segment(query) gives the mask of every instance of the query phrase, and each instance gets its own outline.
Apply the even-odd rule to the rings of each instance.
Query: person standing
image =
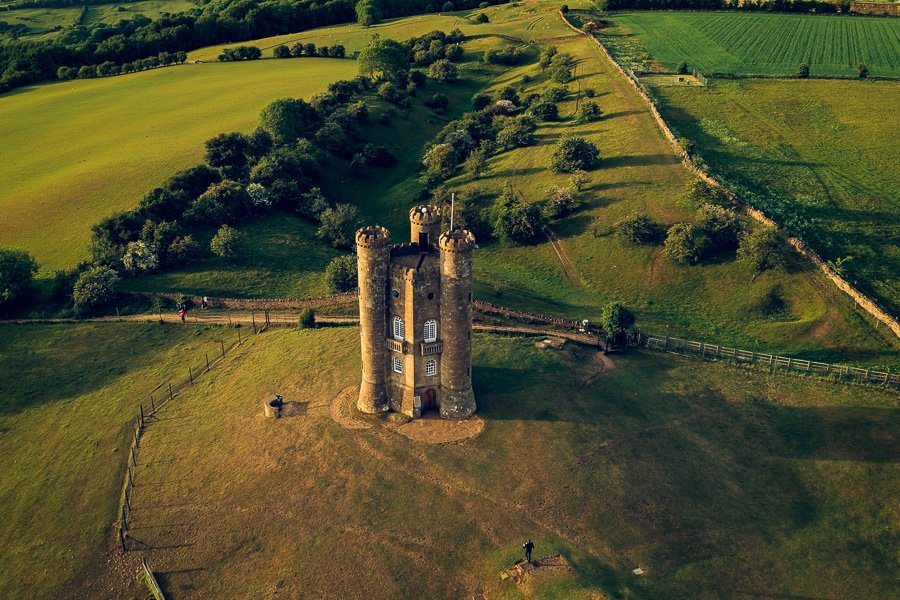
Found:
[[[535,546],[530,538],[522,545],[525,552],[525,558],[530,564],[532,560],[532,553]]]

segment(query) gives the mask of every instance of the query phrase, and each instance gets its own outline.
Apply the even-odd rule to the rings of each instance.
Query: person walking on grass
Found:
[[[181,319],[182,322],[185,322],[187,312],[185,302],[184,304],[183,302],[179,304],[179,315]]]
[[[526,560],[530,563],[532,562],[532,553],[535,546],[530,538],[522,545],[525,552],[525,556]]]

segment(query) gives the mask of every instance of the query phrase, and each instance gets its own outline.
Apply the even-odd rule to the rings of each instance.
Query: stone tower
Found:
[[[441,210],[433,206],[417,206],[410,211],[411,243],[391,245],[389,232],[381,227],[364,227],[357,232],[362,378],[358,407],[364,412],[375,413],[391,409],[415,418],[430,410],[437,410],[443,418],[465,418],[474,413],[476,407],[471,381],[472,271],[475,238],[470,232],[463,230],[449,231],[440,236]]]

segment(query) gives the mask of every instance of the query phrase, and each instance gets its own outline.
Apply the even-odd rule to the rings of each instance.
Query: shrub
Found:
[[[330,206],[326,198],[322,193],[320,188],[314,187],[307,192],[300,194],[297,206],[297,211],[300,216],[310,219],[318,219],[320,214]]]
[[[82,273],[76,281],[73,287],[73,298],[76,309],[80,311],[105,304],[111,301],[116,297],[118,290],[119,277],[116,271],[106,266],[96,266]]]
[[[597,121],[602,118],[602,112],[598,104],[592,101],[584,101],[580,106],[576,118],[576,122],[580,124]]]
[[[547,101],[554,102],[559,102],[565,99],[569,94],[569,90],[567,86],[561,85],[552,85],[546,89],[542,95],[542,98]]]
[[[570,173],[580,170],[590,170],[596,167],[600,161],[600,153],[596,146],[581,137],[566,136],[556,144],[556,148],[551,156],[551,169],[558,173]]]
[[[215,255],[227,262],[232,262],[238,257],[238,246],[241,238],[241,234],[233,228],[227,225],[223,225],[211,240],[210,249]]]
[[[412,70],[410,73],[410,82],[418,88],[422,88],[426,86],[427,82],[427,77],[422,71],[418,70]]]
[[[438,111],[442,112],[446,111],[449,105],[448,97],[444,94],[440,93],[436,93],[429,99],[424,101],[425,105]]]
[[[0,305],[9,305],[20,301],[32,290],[33,278],[38,270],[38,263],[27,251],[0,246]]]
[[[152,271],[159,267],[159,258],[157,249],[148,245],[143,241],[135,241],[129,243],[126,247],[122,262],[126,270],[130,273],[136,273],[142,271]]]
[[[552,186],[548,192],[547,200],[543,207],[543,213],[546,218],[551,219],[556,219],[565,217],[572,213],[577,207],[577,201],[575,197],[575,191],[572,187]]]
[[[867,67],[864,63],[860,63],[856,66],[858,78],[863,79],[868,77],[869,71]]]
[[[427,150],[423,158],[422,162],[425,167],[424,177],[430,181],[442,181],[448,179],[454,175],[457,164],[457,154],[453,146],[449,143],[436,144]]]
[[[567,53],[558,53],[552,56],[548,70],[551,80],[557,83],[565,84],[573,80],[573,72],[576,62],[573,56]]]
[[[567,4],[563,4],[560,8],[560,12],[563,14],[567,14],[569,12],[569,8]]]
[[[612,302],[605,305],[602,310],[600,318],[600,324],[609,337],[615,337],[627,330],[634,324],[635,320],[634,314],[619,302]]]
[[[698,263],[709,244],[709,240],[703,232],[690,223],[677,223],[669,228],[665,242],[665,253],[673,261],[680,264],[694,264]]]
[[[316,313],[314,309],[310,308],[306,308],[301,311],[298,320],[298,327],[305,329],[308,328],[315,328]]]
[[[458,71],[456,66],[446,59],[442,59],[433,63],[429,68],[428,76],[439,81],[455,81],[458,76]]]
[[[177,237],[171,242],[166,250],[166,259],[168,263],[181,265],[190,263],[198,258],[199,254],[199,246],[190,235]]]
[[[537,103],[536,103],[529,108],[529,113],[539,118],[544,121],[556,121],[558,118],[558,107],[555,103],[547,101],[542,101]]]
[[[394,83],[392,82],[383,82],[378,89],[378,95],[393,104],[403,107],[408,107],[411,102],[408,94]]]
[[[237,223],[249,216],[251,205],[250,196],[240,183],[228,179],[213,185],[197,199],[185,213],[185,218],[196,223],[218,224],[223,223]]]
[[[711,204],[705,204],[698,210],[696,224],[710,239],[713,246],[719,249],[736,248],[743,229],[743,224],[738,215],[734,210]]]
[[[275,47],[273,51],[273,56],[276,58],[291,58],[291,50],[286,45],[282,44]]]
[[[585,96],[589,98],[592,98],[596,96],[596,91],[592,88],[585,88],[584,91]]]
[[[586,184],[588,184],[592,179],[582,170],[576,170],[572,175],[571,179],[571,183],[577,192],[581,192]]]
[[[487,94],[483,93],[478,93],[472,97],[472,102],[474,110],[479,111],[485,108],[490,105],[493,101],[491,97]]]
[[[356,226],[358,211],[357,207],[347,204],[337,204],[336,206],[325,209],[320,215],[320,225],[316,232],[317,238],[330,242],[334,248],[345,248],[350,246],[353,239],[353,234]]]
[[[512,195],[511,191],[507,191],[498,200],[494,228],[494,233],[497,238],[507,243],[514,244],[529,244],[539,240],[545,220],[538,205],[534,204],[525,205],[521,203]]]
[[[480,24],[484,24],[489,22],[489,18],[485,13],[481,12],[475,18],[476,23]]]
[[[810,69],[808,63],[803,63],[798,67],[797,76],[799,78],[808,78],[810,74]]]
[[[683,61],[678,64],[676,68],[676,72],[683,75],[688,73],[688,64]]]
[[[357,263],[355,255],[344,255],[333,258],[327,266],[325,272],[326,282],[329,290],[333,293],[349,292],[357,288]]]
[[[518,117],[504,117],[505,121],[499,129],[496,138],[497,144],[504,149],[512,149],[518,147],[523,147],[533,145],[535,141],[534,132],[538,129],[534,119],[527,115],[523,115]]]
[[[658,242],[662,231],[660,225],[647,215],[642,213],[633,212],[614,223],[613,228],[617,236],[624,241],[633,244],[654,244]]]

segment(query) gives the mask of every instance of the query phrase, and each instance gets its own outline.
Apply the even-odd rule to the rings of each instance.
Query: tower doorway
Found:
[[[428,389],[425,393],[422,399],[422,404],[421,411],[423,414],[428,411],[438,409],[437,396],[435,389]]]

